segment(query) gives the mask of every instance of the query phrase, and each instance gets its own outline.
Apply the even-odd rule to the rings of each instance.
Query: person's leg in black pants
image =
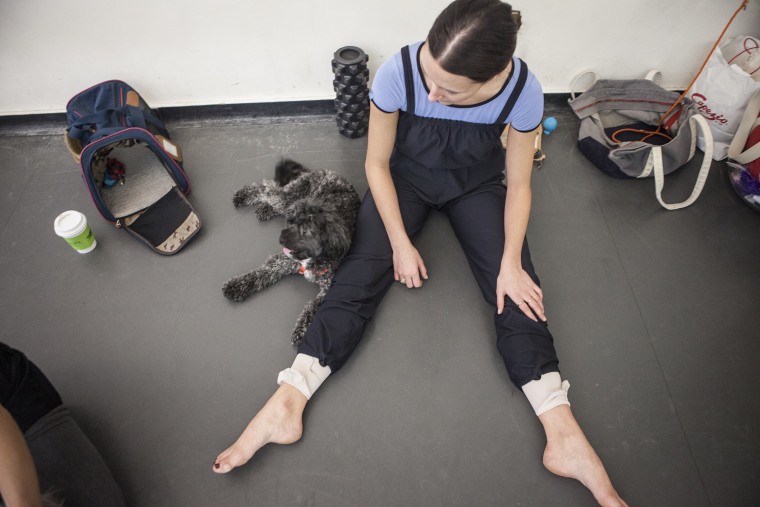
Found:
[[[257,450],[268,443],[288,444],[299,440],[302,434],[302,415],[308,400],[327,375],[340,369],[361,340],[366,325],[373,316],[378,305],[393,283],[393,254],[387,234],[370,192],[367,192],[360,208],[352,247],[336,272],[332,286],[305,335],[293,367],[281,372],[278,383],[282,384],[246,428],[234,444],[220,454],[214,464],[214,472],[225,473],[247,462]],[[401,213],[407,233],[414,241],[429,214],[429,207],[411,185],[398,177],[395,181]],[[296,363],[305,358],[307,362],[299,365],[299,370],[311,370],[316,383],[304,378],[302,371],[295,372]]]
[[[496,285],[505,243],[504,224],[505,189],[501,183],[496,181],[484,185],[448,204],[445,209],[451,224],[468,260],[471,269],[487,302],[496,307]],[[524,315],[514,302],[508,298],[501,316],[494,311],[498,348],[513,383],[520,388],[532,380],[536,380],[544,373],[558,370],[558,363],[552,337],[545,323],[536,322]],[[535,282],[540,284],[532,264],[526,238],[522,250],[522,267]]]
[[[360,341],[367,323],[371,320],[380,302],[393,282],[393,254],[387,234],[370,192],[368,190],[359,212],[356,231],[351,248],[335,275],[332,287],[320,307],[299,348],[299,352],[318,358],[323,366],[329,366],[333,373],[340,369]],[[413,189],[402,180],[395,180],[399,204],[407,233],[412,240],[417,237],[429,213],[429,206],[421,201]]]
[[[543,457],[543,465],[554,474],[578,479],[591,490],[603,494],[615,504],[619,499],[600,460],[575,419],[567,399],[568,382],[561,379],[552,337],[544,323],[536,322],[524,315],[509,298],[501,315],[495,314],[498,349],[503,358],[512,382],[523,390],[543,427],[547,442]],[[452,224],[486,300],[496,306],[496,285],[504,244],[503,220],[506,190],[498,182],[483,186],[451,203],[446,209]],[[537,284],[538,282],[531,262],[526,240],[522,252],[522,267]]]

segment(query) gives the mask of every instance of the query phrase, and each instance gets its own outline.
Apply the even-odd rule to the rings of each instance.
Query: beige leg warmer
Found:
[[[538,416],[562,404],[570,405],[567,394],[570,385],[568,381],[562,381],[559,372],[551,372],[542,375],[541,379],[532,381],[524,385],[522,389],[536,414]]]
[[[299,353],[296,357],[293,364],[290,368],[284,370],[279,373],[277,381],[279,385],[286,383],[296,388],[308,399],[314,394],[331,372],[329,366],[321,366],[317,358],[305,354]]]

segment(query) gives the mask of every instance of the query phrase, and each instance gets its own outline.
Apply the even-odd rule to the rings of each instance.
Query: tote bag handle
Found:
[[[692,147],[696,146],[697,126],[700,128],[705,139],[705,148],[704,157],[692,193],[686,200],[679,203],[670,204],[663,201],[662,196],[662,192],[664,185],[664,176],[662,152],[661,147],[657,146],[652,148],[650,156],[652,158],[656,192],[656,196],[661,205],[668,210],[674,210],[684,208],[694,203],[701,193],[705,184],[712,163],[713,147],[712,133],[706,120],[701,114],[694,114],[689,119],[690,126],[692,131]]]
[[[753,127],[757,124],[760,111],[760,91],[757,91],[750,100],[743,115],[738,129],[729,147],[728,154],[729,158],[734,160],[740,164],[746,165],[755,160],[760,158],[760,142],[742,152],[745,146]]]

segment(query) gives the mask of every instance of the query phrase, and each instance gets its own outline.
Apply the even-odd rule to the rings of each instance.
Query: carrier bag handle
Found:
[[[746,144],[752,129],[758,122],[758,116],[760,113],[760,89],[751,98],[744,112],[739,126],[729,147],[728,153],[728,157],[743,165],[746,165],[755,160],[760,158],[760,142],[744,151],[742,151]]]
[[[164,130],[162,122],[152,115],[142,110],[141,108],[130,105],[126,105],[118,108],[109,108],[98,111],[84,117],[72,123],[68,130],[69,136],[75,139],[81,139],[88,129],[84,127],[105,121],[111,113],[119,113],[126,119],[127,127],[135,127],[145,129],[148,122]]]
[[[691,195],[683,202],[671,204],[665,203],[662,198],[662,192],[664,184],[664,175],[662,153],[662,148],[659,146],[654,146],[651,151],[651,155],[653,162],[654,175],[656,191],[656,196],[661,205],[668,210],[674,210],[684,208],[696,201],[703,189],[712,163],[713,147],[712,133],[706,120],[701,114],[694,114],[689,119],[690,126],[692,131],[692,151],[694,148],[697,134],[696,131],[697,126],[700,128],[705,139],[705,148],[704,157]]]
[[[96,125],[97,123],[105,121],[108,115],[113,112],[122,112],[122,108],[108,108],[90,114],[74,122],[72,122],[68,129],[67,129],[70,137],[76,139],[81,139],[87,129],[83,127],[91,125]]]

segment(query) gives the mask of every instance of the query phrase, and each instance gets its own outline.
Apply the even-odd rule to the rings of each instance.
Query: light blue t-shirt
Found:
[[[428,100],[429,91],[426,86],[419,70],[419,54],[423,41],[409,45],[415,88],[415,115],[423,117],[464,121],[473,123],[492,124],[496,122],[506,103],[516,86],[521,67],[525,65],[519,58],[513,57],[512,71],[501,91],[493,97],[481,103],[467,106],[455,105],[445,105]],[[407,102],[402,57],[400,51],[382,64],[375,75],[369,97],[379,109],[387,113],[407,110]],[[523,132],[529,132],[537,128],[542,120],[544,106],[542,87],[531,71],[528,70],[525,84],[511,112],[504,123],[511,123],[513,129]]]

